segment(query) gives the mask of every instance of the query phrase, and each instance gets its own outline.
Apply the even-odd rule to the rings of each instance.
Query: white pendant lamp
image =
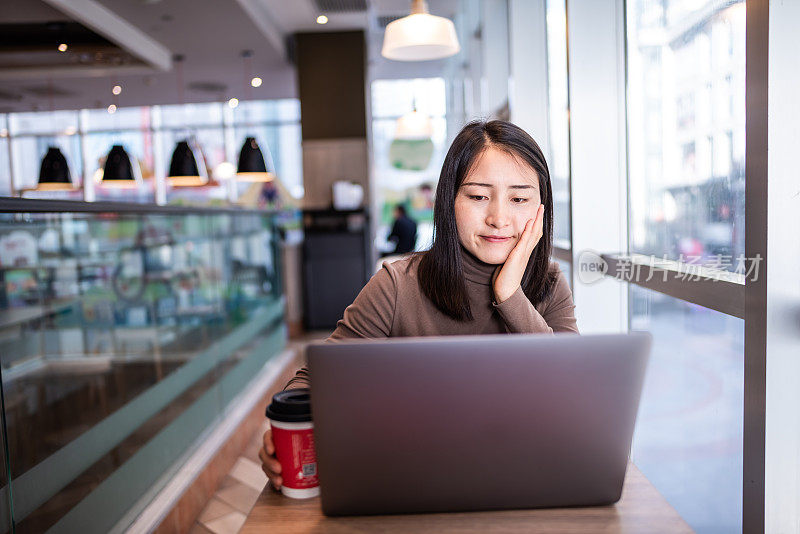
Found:
[[[412,6],[410,15],[394,21],[387,25],[385,33],[382,51],[382,56],[392,60],[405,61],[421,61],[439,59],[453,56],[461,50],[453,22],[447,18],[435,16],[429,14],[427,2],[423,0],[412,0]]]
[[[405,140],[431,139],[433,135],[433,123],[431,117],[414,109],[414,110],[403,115],[396,121],[395,139]]]

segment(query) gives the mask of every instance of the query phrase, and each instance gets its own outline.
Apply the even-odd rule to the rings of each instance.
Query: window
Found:
[[[549,164],[554,201],[554,242],[557,247],[570,249],[570,169],[569,162],[570,154],[567,49],[567,35],[566,4],[564,0],[547,0],[546,5],[549,117],[549,152],[546,156]]]
[[[278,187],[283,196],[287,195],[294,199],[302,198],[303,194],[300,112],[299,101],[295,99],[282,99],[278,100],[241,102],[232,112],[234,140],[232,162],[236,163],[241,147],[247,137],[255,137],[261,148],[268,165],[272,164],[277,177]],[[240,194],[253,184],[238,184]]]
[[[386,241],[393,221],[393,208],[397,203],[405,204],[408,213],[417,223],[417,249],[421,250],[431,246],[433,235],[433,197],[447,148],[446,94],[445,81],[441,78],[424,79],[378,80],[371,83],[372,111],[372,140],[373,164],[378,206],[376,248],[380,251],[389,252],[393,246]],[[430,120],[431,133],[430,138],[401,140],[395,138],[399,118],[415,110],[423,114]]]
[[[632,0],[627,2],[628,123],[630,203],[630,251],[675,260],[695,255],[701,263],[716,254],[738,256],[744,253],[744,134],[745,120],[744,97],[744,2],[702,2]]]
[[[155,203],[159,189],[156,185],[166,177],[176,142],[188,138],[194,138],[202,153],[211,185],[199,188],[175,188],[165,185],[166,198],[158,198],[159,202],[214,204],[226,203],[237,186],[241,195],[253,184],[239,184],[229,188],[224,181],[235,166],[245,135],[255,135],[266,157],[271,158],[282,186],[280,194],[297,198],[303,197],[299,104],[297,99],[242,102],[235,111],[222,103],[209,103],[121,108],[112,113],[105,109],[88,109],[77,111],[14,113],[0,116],[0,195],[19,194],[21,189],[37,187],[40,161],[50,145],[58,147],[67,159],[75,186],[91,180],[86,199]],[[134,191],[104,186],[100,180],[108,150],[119,143],[139,165],[144,183]],[[83,199],[85,191],[77,190],[68,192],[24,191],[23,196]]]

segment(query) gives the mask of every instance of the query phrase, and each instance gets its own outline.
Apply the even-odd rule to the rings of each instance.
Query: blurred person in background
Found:
[[[414,251],[417,237],[417,223],[408,216],[405,206],[401,204],[397,204],[394,209],[394,222],[390,233],[386,240],[395,243],[395,250],[386,252],[382,255],[399,254],[405,254]]]

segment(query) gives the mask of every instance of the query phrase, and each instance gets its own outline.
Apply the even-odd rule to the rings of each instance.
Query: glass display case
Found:
[[[131,204],[2,199],[0,218],[0,365],[8,477],[3,478],[0,526],[20,532],[37,532],[52,528],[79,532],[88,520],[102,532],[117,526],[146,492],[152,492],[206,428],[218,421],[226,407],[268,359],[285,347],[285,331],[274,213],[258,211],[152,207]]]

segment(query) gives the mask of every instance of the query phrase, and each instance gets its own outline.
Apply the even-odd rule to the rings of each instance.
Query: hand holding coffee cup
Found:
[[[271,429],[267,429],[262,438],[263,442],[262,447],[259,451],[259,457],[262,462],[262,469],[267,476],[272,486],[276,491],[280,490],[282,483],[281,470],[281,466],[275,455],[275,450],[272,438],[272,433]]]
[[[271,404],[267,407],[266,414],[270,421],[271,429],[264,434],[262,449],[259,454],[262,461],[262,467],[276,489],[280,489],[284,495],[294,498],[307,498],[319,495],[319,485],[311,416],[310,391],[306,388],[283,391],[274,395]]]

